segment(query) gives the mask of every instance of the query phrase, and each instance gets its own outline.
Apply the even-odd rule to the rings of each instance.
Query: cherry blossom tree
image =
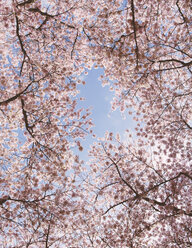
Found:
[[[49,247],[63,244],[63,240],[70,243],[70,235],[75,236],[75,213],[83,209],[78,199],[79,195],[75,175],[66,175],[66,171],[74,170],[82,164],[73,153],[73,148],[77,147],[82,151],[81,140],[90,130],[92,123],[89,117],[89,111],[77,108],[77,92],[76,85],[82,81],[74,79],[83,72],[82,61],[77,59],[73,61],[73,52],[77,37],[78,27],[70,26],[74,10],[79,7],[80,3],[66,3],[59,9],[59,3],[52,1],[51,6],[42,7],[40,1],[1,1],[1,55],[0,105],[1,125],[0,143],[1,185],[1,241],[2,247]]]
[[[119,137],[114,137],[113,133],[106,133],[106,137],[98,144],[93,147],[92,154],[94,158],[92,162],[91,180],[88,182],[88,188],[92,187],[94,194],[92,200],[95,206],[100,213],[102,220],[100,221],[99,242],[110,247],[191,247],[191,218],[192,214],[191,207],[191,193],[192,187],[191,182],[192,178],[190,161],[179,153],[175,157],[166,152],[166,143],[157,140],[152,146],[150,141],[139,139],[137,142],[132,140],[131,136],[128,132],[128,138],[129,142],[121,142]],[[184,145],[186,150],[187,146]]]
[[[86,0],[74,1],[54,0],[50,1],[30,0],[23,1],[11,0],[0,0],[0,28],[1,32],[0,83],[0,155],[1,175],[0,179],[1,191],[0,203],[1,211],[0,242],[3,247],[163,247],[188,247],[192,246],[191,227],[192,208],[191,203],[191,131],[192,127],[191,84],[191,12],[192,6],[189,0],[154,1],[144,0]],[[127,132],[127,140],[123,141],[117,136],[111,133],[106,133],[106,137],[94,145],[90,153],[92,157],[90,169],[84,170],[83,164],[73,150],[77,148],[82,151],[81,139],[86,137],[86,133],[91,133],[92,123],[88,109],[79,109],[77,84],[84,84],[80,76],[94,66],[104,68],[104,74],[100,78],[103,85],[110,84],[110,88],[115,94],[111,109],[119,108],[126,115],[128,111],[137,123],[134,134]]]
[[[94,206],[102,217],[100,221],[100,228],[94,230],[98,237],[92,239],[102,247],[191,247],[192,243],[191,234],[191,218],[192,214],[191,197],[192,184],[191,163],[191,131],[192,127],[191,102],[191,67],[192,63],[191,44],[191,22],[190,11],[192,7],[190,1],[173,1],[169,2],[159,1],[127,1],[126,5],[119,15],[118,28],[114,24],[109,31],[113,37],[118,35],[110,40],[103,39],[106,55],[103,59],[97,55],[105,69],[105,74],[102,78],[104,84],[111,82],[111,89],[115,91],[116,95],[113,102],[113,109],[119,107],[122,112],[128,111],[137,123],[134,134],[128,131],[126,143],[111,133],[107,133],[105,138],[93,146],[91,153],[93,157],[91,177],[91,181],[87,181],[88,188],[92,188],[95,193],[93,197]],[[108,21],[111,14],[110,10],[106,10],[106,17]]]

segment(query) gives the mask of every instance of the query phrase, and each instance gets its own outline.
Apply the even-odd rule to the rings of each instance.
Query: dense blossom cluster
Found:
[[[49,1],[35,0],[0,0],[0,145],[0,246],[4,248],[19,247],[74,247],[109,247],[113,248],[170,247],[179,247],[184,248],[192,246],[192,206],[191,202],[192,190],[192,100],[191,82],[192,64],[191,40],[192,36],[192,21],[191,17],[192,5],[190,0],[151,1],[147,0],[53,0]],[[89,110],[80,109],[78,105],[78,95],[77,84],[85,84],[79,77],[93,66],[103,68],[104,72],[101,79],[103,85],[110,84],[110,88],[114,93],[112,109],[118,108],[126,115],[128,111],[137,123],[134,134],[127,130],[126,141],[121,140],[120,136],[109,132],[92,146],[90,164],[86,171],[82,161],[73,152],[74,148],[83,151],[81,139],[92,133],[92,123]]]

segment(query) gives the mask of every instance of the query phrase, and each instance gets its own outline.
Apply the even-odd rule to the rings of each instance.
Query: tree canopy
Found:
[[[12,0],[0,0],[0,160],[0,243],[2,248],[37,247],[89,248],[104,247],[116,248],[179,247],[184,248],[192,246],[192,100],[192,82],[191,78],[192,56],[191,46],[192,30],[192,4],[190,0],[150,0],[28,0],[24,1]],[[86,83],[79,77],[93,68],[102,68],[104,72],[101,77],[102,85],[109,84],[114,94],[112,109],[119,109],[122,113],[131,115],[136,122],[135,132],[131,132],[128,127],[126,134],[126,141],[121,139],[119,134],[108,132],[94,144],[89,152],[90,158],[89,167],[83,166],[83,162],[73,150],[74,147],[83,150],[82,139],[91,134],[93,125],[89,110],[80,108],[77,85]]]

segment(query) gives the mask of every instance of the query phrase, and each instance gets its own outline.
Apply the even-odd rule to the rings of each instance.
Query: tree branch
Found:
[[[26,92],[28,88],[32,85],[33,82],[31,82],[25,89],[14,96],[6,100],[0,102],[0,105],[5,105],[15,100],[21,96],[22,94]]]

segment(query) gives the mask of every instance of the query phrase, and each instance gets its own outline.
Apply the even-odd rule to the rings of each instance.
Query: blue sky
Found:
[[[126,119],[123,119],[121,115],[119,110],[112,112],[111,107],[110,101],[111,103],[113,96],[113,92],[109,91],[109,86],[102,87],[101,82],[98,78],[102,73],[102,69],[93,69],[88,72],[88,75],[83,78],[87,84],[83,85],[79,85],[78,88],[80,92],[79,96],[85,98],[85,101],[79,103],[81,107],[87,108],[92,107],[92,113],[91,117],[95,126],[94,126],[93,130],[97,137],[103,137],[106,131],[117,133],[118,131],[123,138],[124,131],[127,129],[134,129],[134,123],[132,119],[127,115]],[[83,143],[84,151],[80,155],[81,159],[87,159],[87,153],[91,144],[96,140],[91,138],[90,134]]]

